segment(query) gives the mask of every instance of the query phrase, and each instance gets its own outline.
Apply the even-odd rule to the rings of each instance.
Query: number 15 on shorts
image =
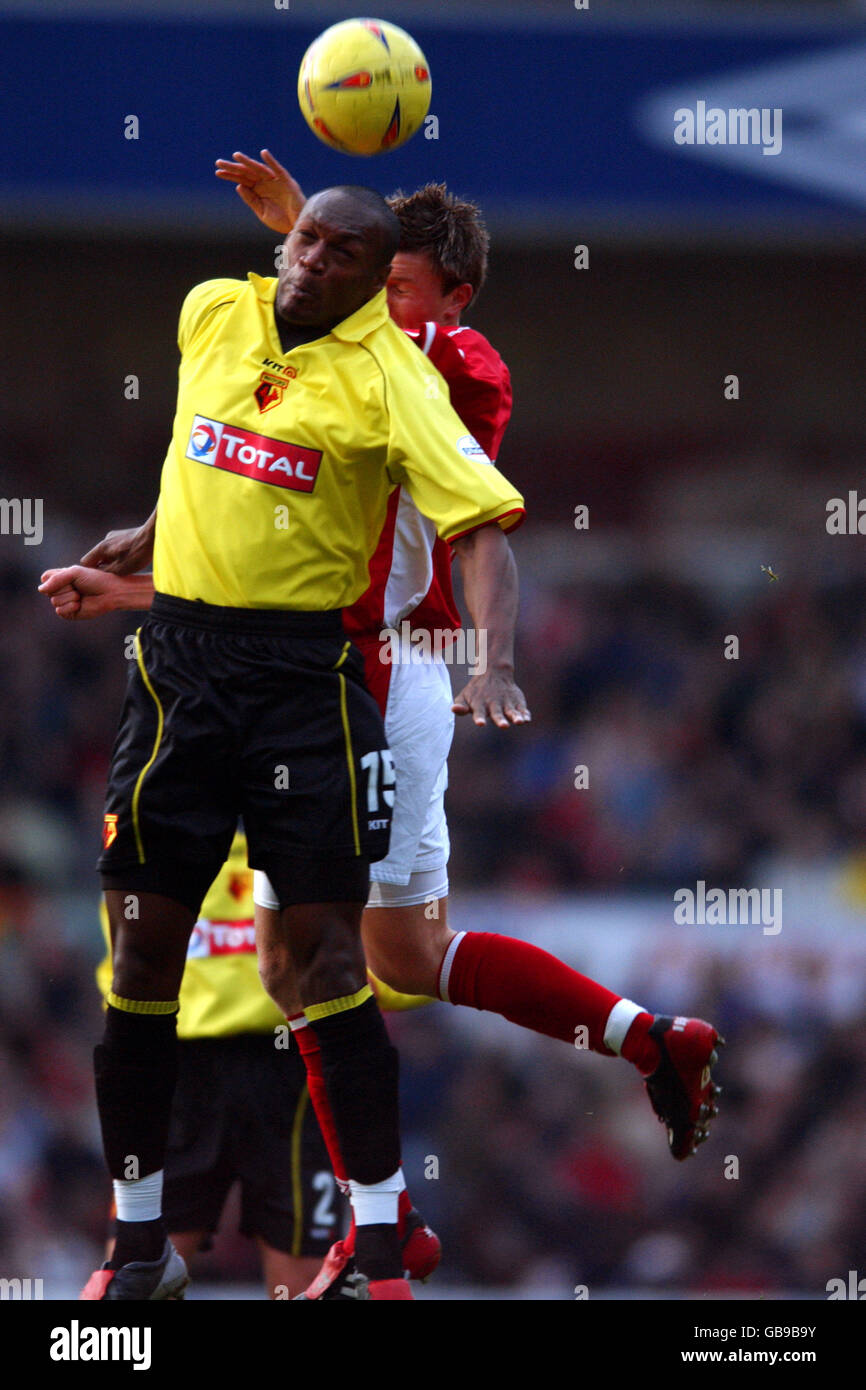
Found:
[[[366,753],[360,760],[360,766],[367,774],[367,808],[370,816],[375,817],[381,813],[383,807],[393,808],[395,798],[395,775],[392,752],[388,749]],[[373,819],[369,823],[369,829],[378,828]]]

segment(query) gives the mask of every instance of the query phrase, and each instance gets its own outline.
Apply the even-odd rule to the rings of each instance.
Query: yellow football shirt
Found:
[[[491,464],[451,407],[445,380],[389,316],[384,290],[322,337],[283,353],[273,313],[277,280],[250,274],[247,281],[217,280],[194,287],[182,305],[178,339],[181,355],[177,409],[161,480],[154,551],[154,585],[159,592],[221,606],[305,610],[338,609],[352,604],[367,587],[369,561],[384,522],[389,491],[400,483],[446,541],[493,521],[509,531],[523,519],[523,498]]]

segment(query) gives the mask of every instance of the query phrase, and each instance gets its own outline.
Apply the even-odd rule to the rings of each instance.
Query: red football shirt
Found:
[[[366,592],[342,614],[347,633],[364,652],[368,683],[384,711],[390,666],[377,661],[383,627],[399,631],[401,622],[411,617],[412,631],[457,630],[461,626],[451,583],[452,549],[437,536],[433,522],[421,515],[408,493],[398,486],[390,496],[385,523],[370,563],[370,583]],[[468,327],[431,324],[409,334],[447,382],[453,408],[491,460],[495,460],[512,408],[510,373],[499,355],[483,335]]]

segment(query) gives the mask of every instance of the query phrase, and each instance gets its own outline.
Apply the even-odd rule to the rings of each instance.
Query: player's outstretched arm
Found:
[[[120,576],[106,571],[79,565],[49,570],[42,574],[38,591],[47,595],[59,616],[67,620],[90,619],[112,611],[148,609],[153,599],[154,589],[151,575]]]
[[[82,566],[100,569],[118,575],[134,575],[152,562],[157,507],[141,527],[109,532],[104,539],[84,555],[81,559]]]
[[[523,694],[514,681],[514,632],[518,608],[518,585],[516,564],[508,540],[497,523],[483,527],[454,542],[454,549],[460,560],[465,598],[479,641],[479,670],[456,697],[452,708],[457,715],[472,714],[474,724],[485,725],[488,715],[499,728],[530,721],[531,716]]]
[[[286,235],[292,230],[306,199],[299,185],[267,149],[262,149],[259,162],[237,150],[231,160],[217,159],[215,171],[217,177],[235,184],[238,195],[265,225],[276,232]]]

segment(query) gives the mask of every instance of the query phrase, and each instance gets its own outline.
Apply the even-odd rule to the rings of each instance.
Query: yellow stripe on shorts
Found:
[[[348,640],[345,643],[340,657],[332,669],[336,671],[341,667],[349,652],[352,643]]]
[[[139,862],[143,865],[146,861],[140,829],[139,816],[139,800],[143,780],[156,758],[161,741],[164,725],[164,717],[162,707],[145,668],[139,636],[140,628],[136,631],[135,640],[136,659],[142,679],[156,706],[158,718],[157,732],[151,757],[142,769],[137,779],[132,800],[132,817]]]
[[[345,676],[338,671],[338,679],[340,683],[340,708],[345,740],[350,786],[353,837],[356,856],[360,856],[361,852],[358,821],[356,780],[350,728],[348,719]],[[345,650],[341,662],[346,654]]]

